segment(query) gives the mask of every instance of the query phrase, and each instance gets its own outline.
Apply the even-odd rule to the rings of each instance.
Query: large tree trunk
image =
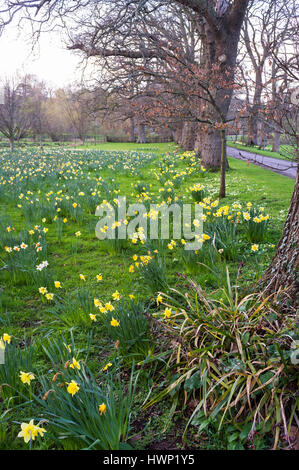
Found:
[[[196,137],[196,123],[192,122],[185,122],[183,126],[182,132],[181,143],[182,148],[186,151],[190,151],[194,149]]]
[[[221,136],[219,131],[212,128],[204,129],[200,125],[196,141],[200,152],[201,163],[205,168],[210,169],[216,169],[220,168],[221,164]]]
[[[225,130],[221,130],[221,167],[220,186],[219,197],[220,199],[225,197],[226,195],[226,177],[225,179],[226,168],[227,158],[226,153],[226,143],[227,145],[226,139],[226,135]]]
[[[175,132],[174,140],[175,144],[180,145],[182,140],[182,124],[178,124],[178,125]]]
[[[139,125],[138,123],[137,130],[138,134],[137,143],[146,143],[146,137],[145,128],[145,124],[141,123]]]
[[[130,117],[130,134],[129,141],[131,142],[135,142],[135,122],[134,117]]]
[[[9,138],[10,147],[10,151],[13,152],[14,150],[14,138],[12,137]]]
[[[289,304],[294,306],[295,308],[299,306],[299,274],[298,270],[299,264],[299,171],[297,171],[297,176],[295,186],[282,236],[279,242],[274,259],[262,278],[261,282],[262,286],[267,294],[278,292],[279,289],[287,289],[285,298],[289,300]]]
[[[194,149],[198,157],[200,158],[200,153],[201,145],[200,141],[201,135],[199,127],[200,127],[200,124],[197,124],[196,129],[196,133],[195,140]]]

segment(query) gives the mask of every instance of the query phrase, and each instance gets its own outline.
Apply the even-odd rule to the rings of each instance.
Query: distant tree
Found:
[[[30,117],[27,109],[28,95],[28,90],[25,83],[19,78],[15,77],[10,79],[6,79],[2,85],[3,91],[3,97],[2,104],[0,104],[0,131],[5,137],[9,139],[10,146],[10,150],[13,151],[15,142],[26,135],[30,128]]]
[[[259,119],[259,112],[264,107],[265,99],[265,95],[264,91],[271,83],[273,96],[277,93],[277,88],[281,79],[281,71],[272,60],[271,66],[271,57],[273,53],[280,55],[281,51],[285,49],[290,41],[292,34],[291,21],[292,17],[295,13],[295,0],[290,0],[288,3],[283,0],[250,0],[249,5],[242,28],[240,46],[243,48],[240,50],[242,59],[238,63],[242,77],[244,82],[247,99],[248,123],[248,132],[247,143],[250,145],[256,145],[263,146],[267,138],[267,131],[269,127]],[[276,141],[275,150],[279,152],[279,135],[276,128],[275,143]]]
[[[25,75],[23,82],[26,87],[27,93],[27,97],[24,110],[27,114],[30,122],[30,129],[34,137],[39,139],[40,147],[42,147],[42,136],[47,133],[46,105],[48,97],[48,91],[45,83],[39,80],[36,76],[32,75]]]
[[[92,94],[88,90],[84,89],[78,89],[74,90],[69,87],[67,90],[62,90],[60,94],[61,104],[64,109],[67,120],[70,126],[74,132],[81,140],[84,143],[88,132],[91,128],[94,117],[94,103]]]
[[[71,130],[69,124],[68,119],[63,106],[64,91],[60,89],[51,94],[46,101],[44,105],[44,109],[46,124],[46,132],[54,142],[62,139],[64,133],[70,133]]]

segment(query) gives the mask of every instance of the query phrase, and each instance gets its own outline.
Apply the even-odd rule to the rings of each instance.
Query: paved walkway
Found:
[[[227,146],[227,155],[231,157],[243,160],[252,162],[252,163],[293,179],[296,179],[297,167],[297,163],[291,161],[278,159],[276,158],[256,154],[242,150]]]

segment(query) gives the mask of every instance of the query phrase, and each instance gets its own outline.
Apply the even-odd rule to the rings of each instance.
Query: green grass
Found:
[[[228,141],[227,144],[228,146],[241,150],[247,151],[247,152],[279,159],[288,160],[292,160],[294,159],[292,155],[292,147],[289,145],[281,145],[280,148],[280,153],[271,151],[272,146],[271,145],[267,145],[265,149],[261,149],[257,146],[249,146],[244,144],[236,143]]]
[[[174,151],[173,150],[178,147],[171,143],[147,143],[143,144],[133,143],[116,143],[106,142],[99,144],[89,144],[89,143],[82,145],[76,147],[76,149],[93,149],[111,151],[111,150],[116,151],[127,151],[154,152],[158,154]]]
[[[101,242],[95,237],[96,218],[93,212],[83,211],[82,219],[73,220],[68,216],[68,221],[63,228],[63,236],[58,241],[55,223],[49,219],[44,223],[40,220],[26,223],[23,210],[19,205],[18,190],[14,198],[8,198],[2,194],[0,185],[0,219],[5,231],[6,226],[13,225],[17,232],[23,229],[28,230],[38,223],[49,228],[47,240],[49,268],[54,280],[62,281],[62,291],[56,291],[53,285],[51,292],[62,295],[66,307],[78,288],[87,287],[93,291],[93,296],[107,302],[117,289],[126,300],[129,294],[133,294],[137,300],[149,305],[153,302],[153,294],[137,270],[132,275],[128,271],[134,254],[145,254],[144,247],[128,243],[125,249],[115,253],[107,241]],[[69,343],[72,333],[79,348],[84,348],[89,337],[88,365],[96,377],[107,362],[115,362],[116,351],[112,340],[107,333],[107,327],[101,322],[94,324],[89,319],[81,324],[76,313],[68,317],[68,325],[59,320],[60,312],[55,316],[51,311],[50,304],[38,293],[38,286],[32,284],[30,279],[14,281],[6,269],[0,269],[0,337],[7,331],[15,344],[23,345],[54,338],[58,339],[63,333]],[[241,260],[246,258],[246,264],[241,282],[244,289],[249,280],[254,280],[269,263],[274,253],[274,248],[270,246],[279,240],[294,185],[292,180],[253,165],[229,158],[230,169],[227,175],[227,197],[219,204],[224,205],[237,202],[244,205],[249,201],[258,206],[263,206],[271,218],[269,236],[258,257],[250,253],[250,243],[242,242],[237,260],[228,263],[230,270],[235,273]],[[135,183],[139,181],[149,186],[151,194],[158,196],[161,185],[153,175],[165,152],[172,152],[178,148],[171,144],[121,144],[105,143],[96,146],[88,145],[75,148],[88,151],[97,150],[121,152],[136,151],[140,153],[155,153],[155,159],[140,166],[137,171],[112,170],[106,166],[103,170],[92,169],[89,174],[83,164],[84,171],[78,178],[78,187],[89,184],[88,176],[103,178],[119,189],[119,194],[136,199]],[[5,442],[0,440],[0,448],[28,448],[21,439],[16,438],[19,428],[19,423],[41,415],[41,408],[36,404],[15,409],[8,403],[0,400],[0,432],[1,428],[1,414],[8,410]],[[137,448],[151,447],[162,438],[170,440],[174,429],[174,424],[165,434],[164,427],[172,403],[160,404],[147,429],[136,444]],[[177,281],[177,273],[185,273],[185,268],[178,249],[166,252],[167,280],[173,286]],[[29,198],[41,197],[37,192],[46,193],[51,189],[56,192],[60,189],[65,190],[60,180],[48,178],[44,180],[32,181],[25,188],[35,194]],[[143,426],[148,418],[139,407],[146,397],[155,378],[148,370],[148,376],[140,386],[133,414],[135,420],[141,417]],[[182,201],[190,202],[189,186],[199,182],[198,175],[194,172],[186,178],[175,191]],[[219,180],[219,173],[210,173],[201,181],[207,188],[210,196],[217,198]],[[36,350],[35,368],[47,374],[50,366],[41,347]],[[191,275],[193,280],[209,287],[209,274],[204,270]],[[171,158],[177,172],[186,170],[188,161]],[[78,254],[71,253],[71,245],[75,239],[74,233],[80,230],[81,235],[78,241]],[[38,448],[53,448],[54,444],[46,439],[34,446]],[[1,244],[0,258],[3,267],[6,262],[6,255]],[[103,280],[97,284],[94,277],[101,272]],[[85,274],[87,282],[80,281],[79,274]],[[191,445],[199,446],[190,435]],[[181,434],[178,426],[178,443]],[[70,179],[64,184],[71,185]],[[79,200],[76,192],[75,201]]]

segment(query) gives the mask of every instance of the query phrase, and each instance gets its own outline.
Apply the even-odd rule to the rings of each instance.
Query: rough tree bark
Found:
[[[286,293],[289,304],[296,308],[299,308],[299,171],[297,171],[297,176],[295,186],[288,213],[284,227],[282,236],[277,247],[276,253],[270,265],[261,280],[261,285],[267,294],[275,293],[282,289],[287,289]]]
[[[135,142],[135,122],[134,117],[130,117],[130,134],[129,141],[131,142]]]
[[[145,128],[145,124],[141,123],[139,123],[137,127],[137,132],[138,136],[137,139],[137,143],[146,143],[146,137]]]
[[[175,144],[176,144],[180,145],[182,140],[182,125],[180,124],[179,123],[175,132],[175,139],[174,137]]]
[[[12,137],[9,138],[10,147],[10,151],[13,152],[14,150],[14,138]]]
[[[195,145],[196,131],[196,123],[192,122],[184,122],[182,132],[181,141],[181,145],[184,151],[189,151],[193,150]]]

